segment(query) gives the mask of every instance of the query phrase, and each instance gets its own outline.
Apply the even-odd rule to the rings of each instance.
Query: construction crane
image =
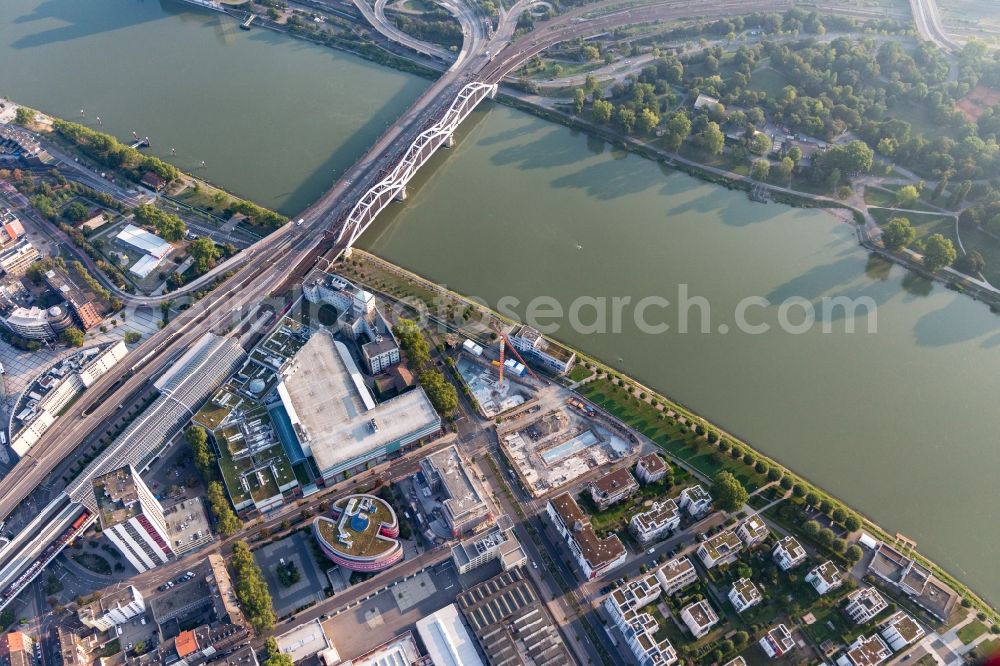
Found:
[[[527,370],[532,377],[540,382],[542,381],[538,376],[523,359],[508,337],[503,331],[498,321],[494,318],[491,322],[491,326],[495,332],[499,335],[500,339],[499,380],[499,385],[503,386],[505,355],[505,348],[509,347],[511,351],[517,359]]]

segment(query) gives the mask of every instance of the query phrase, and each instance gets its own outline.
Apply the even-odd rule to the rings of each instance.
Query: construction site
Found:
[[[608,465],[631,455],[636,445],[628,436],[615,428],[613,422],[560,386],[551,385],[537,393],[531,403],[505,418],[497,427],[498,440],[514,475],[518,477],[523,487],[535,497],[540,497],[574,482],[592,470]]]

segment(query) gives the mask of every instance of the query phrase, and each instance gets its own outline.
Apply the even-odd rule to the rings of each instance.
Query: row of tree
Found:
[[[238,541],[234,543],[230,564],[234,573],[234,585],[238,599],[248,620],[258,634],[262,634],[273,628],[276,619],[269,590],[261,569],[256,563],[246,541]]]
[[[444,417],[450,417],[458,407],[458,397],[456,389],[432,363],[429,344],[416,323],[410,319],[400,318],[393,330],[412,370],[417,373],[418,380],[436,410]]]

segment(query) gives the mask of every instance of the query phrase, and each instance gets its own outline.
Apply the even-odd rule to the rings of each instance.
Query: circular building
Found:
[[[315,518],[312,525],[314,535],[325,555],[333,562],[351,571],[366,572],[376,572],[388,568],[403,559],[403,546],[397,539],[399,533],[398,520],[391,506],[383,500],[375,496],[366,494],[356,494],[342,498],[333,504],[330,517],[322,516]]]

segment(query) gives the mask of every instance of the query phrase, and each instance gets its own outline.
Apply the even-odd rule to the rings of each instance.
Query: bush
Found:
[[[963,598],[961,601],[961,606],[965,608],[970,608],[972,605],[972,601],[967,598]]]

